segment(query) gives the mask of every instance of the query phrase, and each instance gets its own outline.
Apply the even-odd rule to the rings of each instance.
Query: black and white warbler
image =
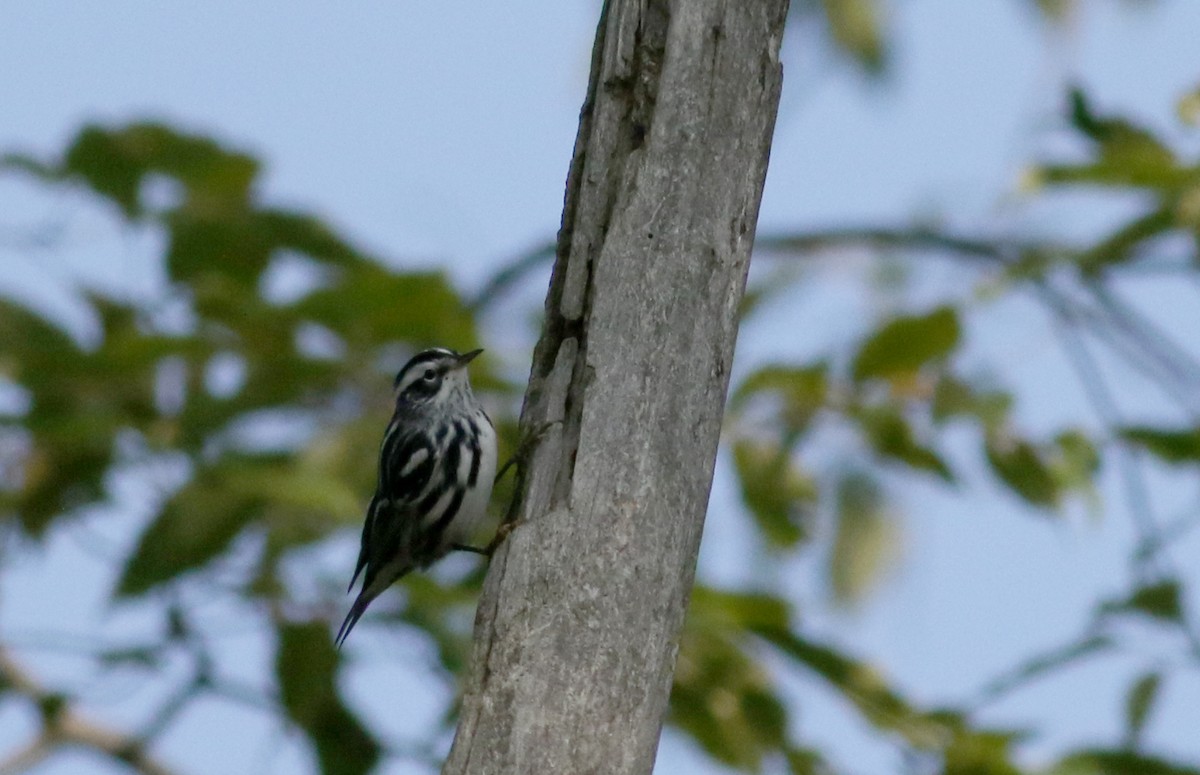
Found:
[[[360,551],[350,590],[361,573],[363,585],[338,632],[336,642],[340,647],[371,602],[398,579],[415,569],[424,568],[456,548],[462,548],[486,510],[491,495],[497,462],[496,436],[493,426],[472,392],[466,367],[482,350],[459,354],[449,349],[435,348],[418,353],[397,374],[394,384],[395,410],[381,445],[377,489],[369,506],[362,534]]]

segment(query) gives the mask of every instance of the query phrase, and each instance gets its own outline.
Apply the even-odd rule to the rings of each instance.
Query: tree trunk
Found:
[[[521,423],[528,433],[554,420],[519,475],[520,523],[493,558],[479,606],[472,668],[456,738],[443,773],[454,775],[649,774],[671,688],[676,651],[702,531],[746,276],[782,78],[778,52],[788,0],[608,0],[600,17],[587,96],[571,167],[543,333],[536,350]]]

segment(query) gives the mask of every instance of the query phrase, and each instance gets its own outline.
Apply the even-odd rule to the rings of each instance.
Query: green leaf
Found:
[[[184,208],[171,213],[164,219],[171,235],[166,261],[171,277],[190,280],[214,273],[221,273],[252,290],[273,257],[288,251],[308,256],[324,265],[355,269],[359,271],[380,271],[374,263],[338,237],[320,220],[305,214],[273,209],[239,209],[228,211]]]
[[[820,752],[811,748],[789,747],[785,752],[789,775],[832,775],[833,771],[829,766]]]
[[[775,445],[744,440],[736,443],[733,450],[734,461],[743,499],[768,545],[782,548],[792,547],[804,540],[807,534],[817,493],[815,482],[794,465],[786,449]]]
[[[1175,464],[1192,464],[1200,462],[1200,427],[1184,430],[1157,428],[1146,426],[1137,426],[1121,429],[1120,436],[1130,443],[1138,445],[1165,462]]]
[[[1070,95],[1070,119],[1073,126],[1094,143],[1095,159],[1089,163],[1074,165],[1046,165],[1040,171],[1041,178],[1051,183],[1080,184],[1118,188],[1144,188],[1154,190],[1164,199],[1170,199],[1195,180],[1195,170],[1179,164],[1172,150],[1148,130],[1123,119],[1100,116],[1094,113],[1082,91],[1076,88]]]
[[[879,490],[874,481],[861,474],[852,474],[843,478],[838,486],[836,516],[836,531],[829,557],[828,576],[835,601],[844,605],[859,601],[878,581],[898,555],[897,524],[895,518],[886,513]]]
[[[1084,90],[1074,87],[1069,94],[1071,123],[1075,128],[1100,145],[1105,154],[1115,155],[1119,154],[1127,160],[1132,161],[1140,157],[1150,162],[1169,166],[1174,164],[1174,153],[1148,131],[1123,119],[1101,116],[1093,112]]]
[[[247,201],[259,166],[252,157],[225,149],[206,136],[182,134],[165,125],[152,123],[134,123],[114,130],[93,125],[84,127],[67,151],[62,169],[63,173],[80,177],[97,193],[114,201],[131,218],[142,213],[141,190],[145,178],[152,173],[165,175],[183,184],[188,206],[211,211]]]
[[[855,379],[884,378],[888,379],[910,377],[926,364],[947,357],[959,343],[960,329],[957,313],[952,307],[942,306],[926,315],[895,318],[873,333],[862,346],[854,359],[853,372]]]
[[[115,592],[117,596],[126,597],[142,594],[189,571],[200,567],[224,552],[234,538],[261,513],[261,503],[228,486],[228,476],[237,462],[201,472],[170,499],[143,534],[125,566]]]
[[[740,629],[722,624],[721,616],[705,615],[703,608],[724,605],[717,597],[701,595],[698,610],[689,612],[680,644],[671,698],[669,721],[690,736],[714,759],[740,769],[758,771],[766,755],[783,750],[787,745],[787,710],[771,686],[771,680],[756,660],[750,657],[737,641]]]
[[[280,247],[257,214],[249,210],[239,210],[231,212],[181,209],[168,215],[165,220],[169,236],[166,263],[168,273],[174,280],[193,281],[206,275],[221,274],[250,289],[254,287],[276,249]]]
[[[317,290],[290,308],[303,317],[317,320],[353,346],[376,345],[391,341],[402,340],[418,346],[442,345],[465,351],[478,346],[473,318],[462,299],[443,273],[394,274],[376,266],[363,266],[345,274],[342,281],[330,287]]]
[[[764,593],[737,592],[698,585],[693,590],[687,614],[696,624],[720,630],[786,629],[789,625],[791,614],[789,604],[778,597]]]
[[[1056,23],[1060,23],[1069,19],[1069,12],[1076,6],[1076,0],[1033,0],[1047,20]]]
[[[819,363],[798,367],[775,364],[764,367],[748,375],[734,391],[730,400],[730,411],[741,411],[754,397],[765,395],[776,396],[782,401],[780,423],[792,434],[802,434],[819,411],[825,406],[829,392],[827,363]]]
[[[280,625],[275,670],[283,706],[289,718],[304,731],[314,746],[324,775],[366,775],[379,761],[381,750],[379,744],[346,707],[338,694],[335,679],[338,657],[325,621],[301,623],[284,623]]]
[[[1169,579],[1157,583],[1141,586],[1125,599],[1106,602],[1101,606],[1100,611],[1105,614],[1138,613],[1163,622],[1180,623],[1184,621],[1181,589],[1178,581]]]
[[[989,434],[984,443],[987,459],[994,473],[1015,493],[1031,504],[1045,508],[1052,508],[1058,505],[1060,494],[1059,486],[1048,464],[1042,457],[1037,447],[1025,440],[1012,438],[998,434]]]
[[[1092,749],[1075,752],[1063,758],[1051,769],[1048,775],[1200,775],[1200,769],[1159,758],[1125,750],[1098,750]]]
[[[1087,489],[1092,487],[1094,478],[1100,468],[1101,460],[1098,450],[1091,440],[1080,430],[1073,429],[1061,432],[1053,439],[1057,454],[1051,464],[1052,471],[1060,486],[1065,489]]]
[[[945,751],[945,764],[941,775],[1021,775],[1021,771],[1011,762],[1011,749],[1017,735],[1009,732],[999,732],[983,731],[956,735]]]
[[[953,482],[955,477],[951,469],[935,451],[918,443],[911,426],[901,413],[893,408],[884,407],[864,412],[860,418],[860,425],[873,449],[881,456],[901,462],[916,470],[932,473],[947,482]]]
[[[945,719],[916,710],[888,685],[881,674],[870,665],[845,655],[837,649],[796,635],[787,630],[755,627],[754,632],[777,649],[782,654],[825,680],[859,711],[868,722],[882,730],[900,734],[914,747],[927,750],[939,749],[954,730],[954,724]]]
[[[882,27],[882,15],[878,0],[822,0],[829,30],[836,44],[868,72],[879,73],[885,67],[886,55]]]
[[[127,563],[116,593],[123,596],[139,594],[204,565],[224,552],[241,531],[255,522],[268,529],[268,547],[274,551],[316,540],[340,524],[359,515],[362,504],[359,497],[336,476],[302,460],[283,460],[274,458],[226,455],[220,463],[203,470],[169,500],[144,534]]]
[[[1162,681],[1162,675],[1155,670],[1141,675],[1131,686],[1126,698],[1126,748],[1135,749],[1139,747],[1141,736],[1154,704],[1158,696]]]
[[[986,431],[995,431],[1001,428],[1009,416],[1013,400],[1012,395],[1004,391],[971,384],[952,375],[946,374],[939,379],[935,388],[931,406],[931,415],[934,423],[940,424],[957,417],[972,417],[978,420]]]

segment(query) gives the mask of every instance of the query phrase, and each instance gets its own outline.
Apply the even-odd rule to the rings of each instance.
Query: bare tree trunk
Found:
[[[677,644],[694,571],[711,480],[737,326],[783,73],[777,57],[788,0],[608,0],[600,19],[589,86],[568,180],[565,208],[542,337],[536,349],[522,422],[527,430],[557,419],[520,475],[522,523],[493,558],[477,616],[472,672],[454,745],[442,773],[468,775],[649,774],[670,692]]]

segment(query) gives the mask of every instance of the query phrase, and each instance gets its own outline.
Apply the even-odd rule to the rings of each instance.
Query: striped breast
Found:
[[[485,515],[492,490],[492,481],[496,475],[496,433],[481,411],[477,414],[460,416],[439,428],[433,440],[434,448],[432,475],[414,503],[412,513],[420,522],[413,549],[413,557],[420,565],[426,565],[448,553],[451,543],[467,542],[480,518]]]

